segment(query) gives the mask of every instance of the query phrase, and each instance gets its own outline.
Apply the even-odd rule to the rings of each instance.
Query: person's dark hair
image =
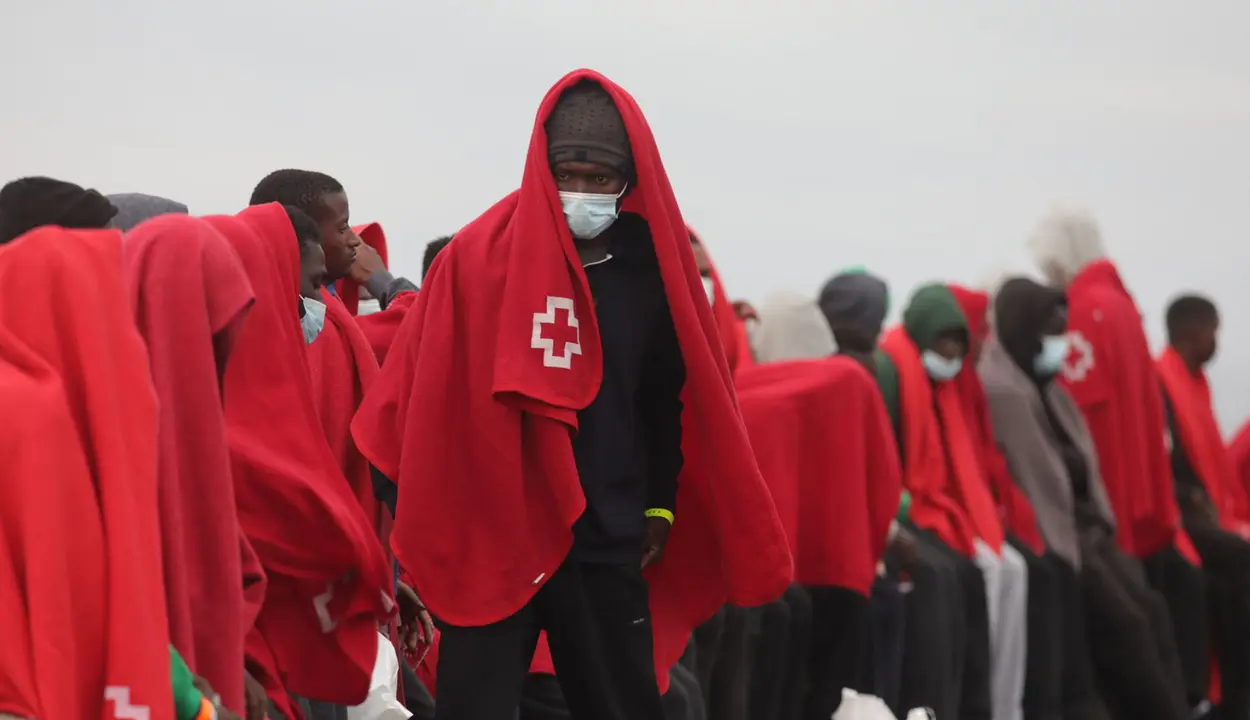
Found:
[[[249,205],[256,205],[274,202],[296,207],[314,219],[323,214],[323,199],[325,195],[344,192],[342,184],[332,177],[323,173],[296,169],[282,169],[270,173],[257,184],[249,201]]]
[[[283,205],[284,209],[291,223],[298,241],[301,254],[312,247],[320,244],[320,231],[315,221],[304,211],[293,205]]]
[[[427,244],[424,254],[422,277],[424,278],[428,273],[430,268],[438,254],[451,242],[454,236],[449,235],[437,239]]]
[[[1214,322],[1219,317],[1218,310],[1213,302],[1208,298],[1197,295],[1183,295],[1172,301],[1167,308],[1165,319],[1168,336],[1170,342],[1180,337],[1185,331],[1189,330],[1202,323]]]
[[[105,196],[93,189],[86,189],[76,184],[47,177],[24,177],[10,182],[0,189],[0,245],[7,243],[36,228],[49,225],[73,229],[102,229],[108,227],[118,210]]]
[[[691,244],[696,246],[701,245],[701,242],[697,235],[692,232],[688,232],[689,238]]]

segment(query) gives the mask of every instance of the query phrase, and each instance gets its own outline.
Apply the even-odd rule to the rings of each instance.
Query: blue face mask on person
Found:
[[[606,231],[616,221],[618,214],[617,202],[624,193],[624,189],[617,195],[560,191],[559,196],[570,231],[574,238],[586,240],[594,238]]]
[[[952,380],[962,369],[963,358],[949,359],[932,350],[925,350],[922,355],[922,362],[929,377],[934,380],[940,382]]]
[[[1042,338],[1042,348],[1034,359],[1034,371],[1038,376],[1047,377],[1055,376],[1060,372],[1069,353],[1070,345],[1068,338],[1062,334],[1055,336],[1046,336]]]
[[[301,320],[302,328],[306,345],[310,345],[317,338],[324,327],[325,322],[326,308],[325,304],[317,300],[301,297],[305,312]]]

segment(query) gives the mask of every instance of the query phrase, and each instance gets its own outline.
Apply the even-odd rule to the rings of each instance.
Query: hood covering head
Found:
[[[141,223],[159,216],[169,214],[185,215],[189,213],[188,207],[181,203],[162,197],[138,193],[118,193],[107,196],[109,201],[118,209],[109,226],[127,233]]]
[[[930,284],[919,287],[913,294],[903,314],[903,326],[907,334],[921,350],[930,349],[939,337],[945,333],[954,332],[962,332],[967,342],[968,324],[959,303],[949,288],[941,284]]]
[[[1063,288],[1089,264],[1107,257],[1099,226],[1092,214],[1084,210],[1069,210],[1055,207],[1041,220],[1028,242],[1028,247],[1037,266],[1050,283]]]
[[[968,331],[972,338],[983,339],[988,330],[988,315],[990,300],[988,293],[956,285],[949,285],[948,288],[958,303],[964,315],[968,327]]]
[[[569,161],[593,162],[614,169],[630,178],[632,186],[633,164],[632,151],[624,122],[618,109],[607,91],[596,82],[583,81],[564,91],[545,123],[548,140],[548,157],[551,164]]]
[[[1066,296],[1062,291],[1042,285],[1029,278],[1018,277],[1007,280],[1000,288],[995,299],[995,310],[997,335],[1000,343],[1007,353],[1027,375],[1033,376],[1033,360],[1042,349],[1041,336],[1043,329],[1058,308],[1067,304]]]
[[[844,271],[830,279],[820,291],[818,305],[832,331],[848,330],[868,339],[879,335],[889,308],[889,287],[882,279],[870,274],[864,268],[852,268]]]
[[[4,244],[38,227],[55,226],[70,229],[105,229],[118,210],[104,195],[93,189],[86,189],[76,184],[47,177],[27,177],[10,182],[0,190],[0,244]]]
[[[806,296],[789,292],[772,294],[758,310],[760,325],[754,336],[754,344],[757,361],[763,362],[828,357],[836,352],[836,344],[829,326],[819,308]]]

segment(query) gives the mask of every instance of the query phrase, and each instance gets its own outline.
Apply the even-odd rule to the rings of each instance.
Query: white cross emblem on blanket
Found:
[[[579,322],[574,311],[574,301],[570,298],[555,296],[546,296],[546,312],[534,313],[531,343],[531,348],[543,351],[543,365],[547,367],[570,369],[573,355],[582,355]],[[561,314],[564,310],[565,322],[559,322]]]

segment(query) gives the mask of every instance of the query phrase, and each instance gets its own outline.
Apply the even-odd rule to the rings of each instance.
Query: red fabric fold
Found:
[[[786,539],[752,454],[739,416],[728,369],[707,303],[693,301],[703,290],[683,222],[648,126],[633,98],[599,74],[584,70],[567,75],[547,94],[538,113],[520,188],[463,229],[436,260],[394,343],[390,357],[352,426],[364,455],[400,485],[401,502],[391,545],[433,613],[453,624],[475,626],[502,620],[523,606],[562,563],[572,544],[571,526],[585,506],[571,447],[578,411],[593,400],[601,381],[601,349],[592,298],[560,205],[548,163],[544,121],[565,89],[585,78],[602,84],[618,105],[629,135],[638,178],[622,210],[640,214],[649,224],[687,372],[683,446],[686,466],[679,481],[678,514],[664,559],[649,571],[657,670],[665,685],[668,668],[684,651],[690,630],[727,601],[748,605],[770,602],[786,590],[792,571]]]
[[[712,308],[714,323],[722,344],[730,372],[734,374],[755,364],[747,334],[745,322],[738,317],[731,300],[724,288],[723,282],[715,265],[711,260],[711,252],[707,251],[711,268],[710,274],[714,286]],[[693,229],[687,228],[689,234],[695,237],[707,252],[706,244]]]
[[[1250,422],[1242,425],[1228,447],[1228,451],[1238,477],[1238,481],[1244,495],[1250,499]]]
[[[226,360],[253,298],[251,286],[235,251],[219,233],[201,219],[169,214],[141,225],[124,240],[125,266],[133,317],[144,339],[160,409],[160,507],[165,594],[171,641],[191,670],[208,680],[228,708],[241,714],[245,709],[243,681],[244,637],[251,624],[245,621],[239,534],[221,394]]]
[[[1067,287],[1069,304],[1068,335],[1072,349],[1061,374],[1065,385],[1083,411],[1097,450],[1101,474],[1117,521],[1117,542],[1128,553],[1142,559],[1176,543],[1179,550],[1188,545],[1187,535],[1183,541],[1167,449],[1164,442],[1165,420],[1159,383],[1139,310],[1111,261],[1103,260],[1088,265]]]
[[[986,394],[975,364],[969,359],[954,380],[960,398],[961,408],[972,442],[976,446],[982,471],[994,495],[1000,517],[1006,529],[1037,555],[1044,553],[1045,548],[1033,509],[1026,496],[1017,486],[999,449],[994,434]],[[990,299],[988,294],[954,285],[947,286],[959,304],[968,323],[969,334],[978,348],[988,334],[987,317]]]
[[[351,706],[365,699],[376,654],[377,626],[391,612],[390,575],[381,546],[333,457],[318,418],[298,315],[299,258],[297,241],[286,214],[277,203],[252,207],[237,216],[212,217],[206,220],[227,238],[241,259],[255,293],[255,303],[240,332],[225,376],[226,419],[240,524],[268,579],[264,603],[247,643],[248,664],[281,709],[291,710],[287,692]]]
[[[143,341],[135,328],[126,298],[120,234],[112,231],[73,231],[50,227],[35,230],[0,249],[0,405],[21,417],[3,433],[4,463],[0,470],[0,690],[0,711],[47,720],[105,719],[140,716],[167,720],[173,717],[167,626],[161,569],[157,461],[157,406]]]
[[[894,328],[886,336],[880,345],[896,365],[899,375],[903,455],[905,459],[903,471],[904,485],[911,495],[910,517],[918,526],[931,530],[954,549],[970,557],[974,551],[974,540],[978,538],[998,552],[1004,539],[1004,532],[981,469],[980,460],[963,416],[957,388],[952,382],[932,383],[924,369],[918,348],[902,328]]]
[[[1171,403],[1173,415],[1180,437],[1172,440],[1181,444],[1190,463],[1202,482],[1218,514],[1221,528],[1245,537],[1250,535],[1250,504],[1239,481],[1233,460],[1224,444],[1218,422],[1214,414],[1209,384],[1205,373],[1192,374],[1185,362],[1173,348],[1168,347],[1157,361],[1159,373]]]
[[[795,568],[795,581],[804,585],[845,587],[868,597],[875,575],[875,567],[884,552],[890,521],[896,516],[901,490],[901,470],[889,417],[874,379],[857,362],[837,355],[827,359],[760,364],[737,374],[740,406],[754,452],[788,535]]]

